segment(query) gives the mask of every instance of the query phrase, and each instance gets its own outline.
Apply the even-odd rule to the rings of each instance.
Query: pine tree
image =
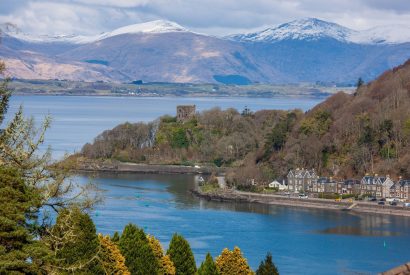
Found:
[[[120,238],[119,243],[119,247],[126,261],[126,265],[131,274],[158,274],[158,262],[155,256],[153,251],[150,246],[147,238],[143,230],[132,224],[128,224],[124,229]]]
[[[175,275],[176,273],[176,269],[174,264],[170,258],[169,255],[165,255],[161,258],[160,262],[160,266],[158,274],[161,275]]]
[[[198,270],[198,275],[217,275],[220,273],[218,273],[216,265],[212,257],[209,252],[208,252],[205,259]]]
[[[55,255],[55,261],[52,265],[56,272],[64,274],[66,273],[85,274],[100,274],[102,271],[102,266],[98,263],[99,243],[95,226],[89,215],[81,210],[77,206],[70,209],[65,209],[59,213],[55,224],[48,235],[45,239]]]
[[[131,275],[127,268],[125,264],[125,259],[124,257],[115,243],[111,241],[110,237],[99,234],[98,237],[100,245],[100,250],[98,256],[98,258],[104,270],[105,274],[120,275]]]
[[[175,266],[177,275],[192,275],[196,273],[196,266],[194,256],[190,247],[189,243],[180,235],[174,234],[169,246],[167,253],[170,257]]]
[[[38,273],[43,264],[48,252],[45,246],[40,242],[35,240],[35,235],[32,224],[36,222],[38,210],[41,204],[41,197],[36,193],[34,188],[27,186],[19,173],[16,169],[4,167],[0,167],[0,274],[33,274]]]
[[[147,235],[147,238],[149,242],[151,249],[152,249],[157,260],[159,265],[158,275],[175,275],[176,272],[175,267],[169,256],[170,255],[165,255],[164,256],[162,247],[158,239],[151,235]]]
[[[221,255],[216,258],[216,263],[218,271],[220,275],[229,275],[233,274],[240,275],[249,275],[254,274],[250,268],[246,260],[243,256],[240,249],[236,246],[232,252],[226,248],[223,250]]]
[[[112,235],[111,241],[118,244],[119,240],[120,240],[120,236],[118,232],[116,231],[113,236]]]
[[[260,263],[259,267],[256,272],[256,275],[279,275],[279,273],[276,266],[275,265],[272,260],[272,256],[269,252],[266,256],[265,260]]]
[[[359,88],[363,85],[365,84],[362,78],[360,77],[357,82],[356,87]]]

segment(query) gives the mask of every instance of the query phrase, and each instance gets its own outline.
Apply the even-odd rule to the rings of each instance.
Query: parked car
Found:
[[[394,202],[390,202],[390,205],[395,206],[397,206],[397,202],[393,201]]]
[[[404,203],[404,207],[410,207],[410,203]]]
[[[380,201],[384,201],[385,203],[386,199],[385,198],[381,198],[383,199],[380,199]]]
[[[374,197],[372,197],[368,199],[370,200],[368,201],[376,201],[378,200]]]
[[[309,197],[305,194],[299,194],[299,198],[303,199],[307,199]]]
[[[381,201],[377,203],[379,204],[377,205],[385,205],[385,202]]]

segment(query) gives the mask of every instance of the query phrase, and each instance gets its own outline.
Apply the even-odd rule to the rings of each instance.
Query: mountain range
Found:
[[[36,36],[23,33],[8,25],[3,28],[2,44],[0,46],[0,59],[5,60],[10,76],[23,79],[65,79],[70,80],[128,82],[138,80],[146,82],[176,82],[241,84],[252,83],[287,83],[316,82],[350,84],[355,83],[360,76],[366,80],[371,80],[384,71],[402,63],[410,57],[410,26],[386,26],[363,31],[356,31],[333,23],[311,18],[291,22],[262,30],[258,32],[219,37],[193,32],[173,22],[160,20],[126,26],[112,31],[92,36],[65,35],[57,36]]]

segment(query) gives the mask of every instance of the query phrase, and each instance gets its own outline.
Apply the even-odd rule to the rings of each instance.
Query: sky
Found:
[[[160,19],[173,21],[193,31],[215,35],[223,35],[248,32],[259,30],[298,19],[312,17],[336,23],[357,30],[362,30],[378,26],[391,25],[410,25],[410,0],[56,0],[52,1],[38,0],[0,0],[0,23],[11,23],[16,25],[21,31],[32,34],[46,34],[50,35],[69,34],[93,35],[127,25]]]

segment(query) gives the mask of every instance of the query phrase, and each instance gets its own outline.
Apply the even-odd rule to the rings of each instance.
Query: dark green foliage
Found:
[[[45,257],[47,256],[47,250],[44,245],[39,242],[34,240],[35,236],[33,229],[35,228],[34,224],[37,218],[37,213],[41,203],[41,199],[37,192],[32,188],[26,185],[18,171],[12,168],[0,167],[0,274],[36,274],[39,270],[40,266],[44,264]],[[27,261],[31,257],[31,262]]]
[[[216,265],[210,253],[207,253],[205,260],[202,263],[198,270],[197,274],[200,275],[216,275],[220,274],[218,273]]]
[[[170,142],[172,147],[175,148],[186,148],[189,146],[189,142],[187,138],[186,133],[184,128],[176,128],[172,133],[172,134]]]
[[[63,271],[69,273],[72,271],[76,274],[97,274],[103,271],[97,260],[97,256],[99,244],[95,226],[89,215],[78,208],[75,207],[71,209],[65,209],[60,212],[57,218],[56,223],[53,227],[49,239],[50,246],[55,253],[56,259],[55,265],[59,267],[58,273]]]
[[[116,231],[113,236],[112,235],[111,241],[115,243],[118,243],[120,239],[120,236],[118,232]]]
[[[272,152],[281,150],[286,142],[287,137],[289,133],[292,129],[295,122],[297,118],[296,114],[293,112],[289,112],[286,117],[281,119],[273,128],[271,132],[267,135],[265,143],[265,158],[269,156]]]
[[[272,260],[272,255],[269,253],[268,253],[264,261],[261,262],[256,272],[256,275],[278,275],[279,273],[275,265]]]
[[[362,78],[360,77],[357,82],[356,87],[359,88],[363,85],[365,84]]]
[[[176,275],[191,275],[195,274],[196,270],[196,266],[194,256],[190,247],[189,243],[180,235],[174,234],[167,251],[167,255],[169,255],[176,268]]]
[[[125,262],[127,267],[131,274],[157,274],[159,268],[157,259],[156,259],[153,251],[143,230],[132,224],[128,224],[124,229],[121,236],[118,244],[122,254],[125,258]]]

